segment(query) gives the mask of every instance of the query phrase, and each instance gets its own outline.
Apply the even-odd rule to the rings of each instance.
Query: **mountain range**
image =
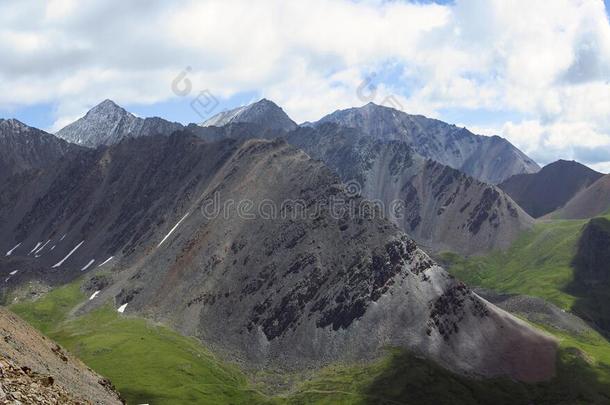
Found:
[[[323,161],[338,174],[344,182],[353,182],[358,185],[363,196],[369,199],[382,202],[386,210],[386,216],[431,252],[454,251],[467,254],[507,248],[521,232],[530,228],[534,221],[501,190],[436,161],[422,157],[405,141],[373,139],[360,129],[323,123],[312,128],[305,127],[288,135],[288,142],[306,151],[310,156]],[[394,205],[401,210],[395,213]]]
[[[45,173],[9,184],[1,207],[21,207],[0,213],[1,218],[10,218],[1,229],[11,267],[22,269],[10,280],[10,284],[43,278],[49,283],[67,282],[101,267],[113,270],[101,279],[92,274],[88,286],[99,295],[84,308],[91,310],[109,301],[125,311],[149,316],[253,364],[301,369],[337,361],[374,357],[387,344],[408,348],[434,359],[452,370],[487,375],[506,375],[525,380],[544,379],[554,371],[555,343],[510,315],[480,300],[469,289],[446,274],[405,235],[379,215],[366,200],[347,194],[339,179],[321,163],[281,141],[227,139],[211,143],[180,133],[167,137],[142,137],[123,142],[110,148],[84,151],[78,159],[60,163]],[[278,211],[276,220],[225,214],[209,217],[201,214],[215,197],[223,209],[240,198],[258,204],[271,200]],[[334,216],[326,205],[329,199],[336,201],[354,200],[355,214]],[[282,205],[288,199],[317,209],[298,216],[299,206]],[[537,367],[523,367],[534,359]],[[522,350],[514,350],[517,340]]]
[[[347,127],[358,128],[370,136],[384,140],[404,140],[418,153],[424,157],[437,161],[488,183],[496,184],[515,174],[536,172],[540,169],[538,165],[506,140],[497,136],[488,137],[475,135],[466,129],[419,115],[410,115],[392,108],[369,103],[363,107],[337,111],[324,117],[313,126],[331,122]]]
[[[280,107],[267,99],[216,115],[202,124],[181,125],[158,118],[137,118],[108,99],[53,136],[13,120],[0,120],[0,140],[5,147],[0,157],[6,174],[0,178],[0,294],[5,303],[42,296],[66,285],[75,285],[87,297],[68,313],[73,318],[115,309],[119,316],[140,317],[168,326],[186,336],[194,336],[219,357],[253,369],[303,373],[334,364],[352,364],[377,360],[388,347],[401,348],[458,374],[480,378],[504,377],[529,383],[550,380],[561,371],[556,364],[562,352],[557,339],[488,302],[442,268],[434,258],[451,253],[471,257],[512,249],[517,241],[539,228],[533,216],[570,217],[601,214],[610,207],[609,178],[572,162],[559,161],[542,169],[505,139],[475,135],[463,128],[373,104],[332,113],[316,122],[298,126]],[[596,241],[581,250],[591,257],[589,246],[602,246]]]
[[[344,182],[356,182],[365,197],[382,201],[387,212],[397,202],[404,207],[400,218],[388,213],[390,219],[433,253],[448,250],[468,254],[509,247],[520,232],[531,227],[532,219],[500,189],[486,184],[477,177],[470,177],[453,167],[479,167],[477,173],[486,178],[490,176],[499,179],[511,175],[515,170],[528,173],[538,167],[529,159],[505,140],[474,135],[463,129],[421,116],[412,116],[396,110],[370,103],[360,108],[334,112],[315,123],[298,127],[278,105],[264,98],[253,104],[217,114],[199,126],[191,124],[185,129],[210,142],[225,138],[250,139],[284,139],[324,162],[338,174]],[[107,99],[80,120],[88,122],[87,126],[95,126],[97,111],[116,111],[117,116],[123,117],[128,113]],[[83,142],[89,145],[99,145],[98,131],[83,129],[81,133],[93,133],[95,138]],[[116,140],[131,136],[122,126],[113,123],[113,129],[123,128],[123,133],[114,132]],[[153,132],[169,135],[168,121]],[[505,162],[500,165],[491,162]]]
[[[475,135],[465,129],[436,120],[417,115],[410,115],[391,108],[370,103],[362,107],[337,111],[305,126],[317,126],[327,123],[335,123],[342,127],[357,128],[375,139],[404,141],[420,155],[459,170],[485,182],[496,184],[515,174],[532,173],[539,171],[538,165],[503,138],[495,136],[490,137]],[[85,116],[57,132],[57,136],[77,144],[92,147],[116,143],[127,137],[137,137],[145,135],[162,134],[168,135],[182,129],[182,125],[157,118],[139,118],[129,113],[108,99],[90,110]],[[253,124],[266,131],[273,131],[276,136],[297,129],[298,125],[278,106],[270,100],[263,99],[255,103],[219,113],[202,123],[200,127],[219,127],[235,124]]]

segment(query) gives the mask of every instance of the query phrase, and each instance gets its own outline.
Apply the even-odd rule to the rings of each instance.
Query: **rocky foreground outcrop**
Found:
[[[109,404],[119,404],[123,403],[119,395],[114,389],[110,381],[98,375],[59,346],[39,333],[18,317],[4,308],[0,308],[0,403],[5,404]]]

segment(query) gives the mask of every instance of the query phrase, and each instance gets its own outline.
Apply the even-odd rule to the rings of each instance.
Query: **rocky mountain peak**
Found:
[[[259,125],[267,129],[289,131],[295,129],[297,125],[277,104],[270,100],[263,98],[257,102],[219,113],[210,118],[200,125],[204,127],[214,126],[219,127],[231,124],[244,123],[250,123]]]
[[[99,104],[90,109],[86,114],[86,116],[103,115],[107,116],[112,115],[127,115],[134,116],[130,113],[110,99],[106,99]]]
[[[167,135],[184,128],[181,124],[171,122],[158,118],[138,118],[111,100],[107,99],[88,111],[83,117],[60,130],[56,135],[70,142],[85,146],[94,148],[101,145],[109,145],[117,143],[126,138],[136,137],[160,134]]]

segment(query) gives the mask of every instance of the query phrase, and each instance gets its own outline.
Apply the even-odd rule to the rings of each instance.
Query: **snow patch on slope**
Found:
[[[95,259],[93,259],[85,265],[81,270],[82,271],[84,271],[88,269],[95,261]]]
[[[6,253],[6,256],[11,256],[14,251],[22,244],[20,243],[19,243]]]
[[[98,266],[98,268],[103,266],[109,262],[115,257],[113,256],[111,256]]]
[[[51,267],[53,268],[57,268],[61,266],[77,249],[81,247],[84,242],[83,240],[82,242],[77,245],[66,257],[59,262],[53,266]]]
[[[27,254],[30,255],[36,251],[37,251],[37,249],[41,246],[42,242],[38,242],[34,248]]]

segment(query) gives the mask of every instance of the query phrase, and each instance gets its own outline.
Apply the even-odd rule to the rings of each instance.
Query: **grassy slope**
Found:
[[[570,309],[578,298],[564,291],[573,279],[573,270],[570,263],[576,251],[576,245],[582,228],[587,221],[554,221],[537,224],[533,231],[526,233],[506,252],[496,252],[486,256],[463,258],[453,254],[444,254],[442,260],[449,271],[468,285],[484,287],[501,291],[541,297],[550,301],[563,309]]]
[[[557,378],[550,383],[534,385],[524,385],[502,379],[486,380],[475,380],[453,374],[431,363],[398,350],[393,350],[381,361],[366,365],[335,365],[327,368],[293,388],[291,392],[270,397],[259,392],[239,369],[220,361],[195,340],[137,318],[118,315],[114,309],[107,307],[84,316],[74,318],[69,316],[69,311],[86,298],[80,291],[78,282],[52,291],[37,301],[14,305],[12,309],[45,333],[66,347],[98,372],[110,378],[129,403],[174,404],[239,404],[243,403],[304,404],[497,404],[544,404],[607,403],[610,399],[610,392],[603,392],[608,386],[599,370],[586,363],[592,359],[610,364],[606,342],[587,339],[583,342],[564,344]],[[587,352],[585,357],[572,347],[578,347]],[[290,376],[289,380],[298,380],[300,376]]]
[[[86,297],[80,292],[79,283],[74,283],[64,287],[55,289],[44,298],[34,302],[14,305],[10,308],[40,330],[63,345],[93,369],[110,378],[129,403],[169,403],[173,404],[212,403],[246,403],[254,404],[267,402],[265,398],[251,387],[246,378],[236,367],[222,363],[194,339],[184,337],[164,327],[154,325],[141,319],[119,316],[115,310],[108,307],[65,322],[69,311]]]
[[[582,314],[594,314],[599,317],[605,316],[599,307],[609,291],[587,291],[577,292],[569,286],[573,283],[574,270],[572,263],[582,230],[587,220],[555,220],[537,224],[533,230],[525,234],[506,252],[495,252],[486,256],[463,258],[453,254],[445,254],[442,258],[446,268],[455,276],[472,286],[479,286],[504,292],[537,296],[552,302],[563,309]],[[599,390],[604,392],[610,404],[610,344],[606,338],[592,331],[582,335],[570,335],[560,331],[547,329],[561,340],[563,364],[572,364],[573,368],[581,370],[573,377],[578,380],[579,374],[586,375],[592,373],[590,377],[598,383]],[[585,363],[577,367],[573,363],[584,359]]]

